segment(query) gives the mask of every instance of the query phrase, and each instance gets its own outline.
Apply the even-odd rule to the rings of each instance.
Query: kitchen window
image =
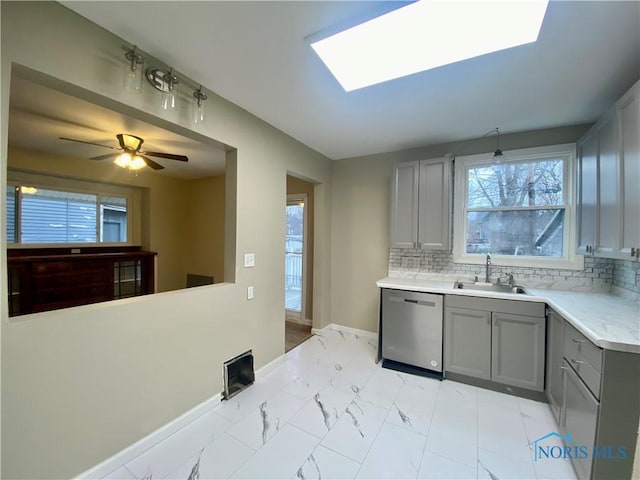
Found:
[[[11,246],[28,245],[47,245],[134,244],[134,235],[131,234],[133,217],[132,210],[138,203],[135,189],[91,182],[68,180],[40,175],[28,176],[16,173],[7,184],[6,213],[7,223],[6,236],[7,244]]]
[[[575,143],[506,152],[501,162],[495,162],[491,154],[477,155],[455,158],[454,261],[458,263],[484,263],[487,254],[491,253],[494,264],[517,266],[533,266],[577,269],[582,268],[582,257],[575,256],[574,239],[574,205],[573,176],[575,161]]]

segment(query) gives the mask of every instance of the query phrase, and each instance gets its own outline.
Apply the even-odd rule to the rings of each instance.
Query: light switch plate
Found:
[[[253,286],[249,286],[248,288],[247,286],[247,299],[250,300],[254,298],[254,288]]]
[[[255,254],[253,253],[248,253],[244,254],[244,267],[246,268],[250,268],[255,266]]]

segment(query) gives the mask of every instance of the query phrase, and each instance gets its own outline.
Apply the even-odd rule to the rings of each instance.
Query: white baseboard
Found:
[[[158,444],[182,428],[219,405],[222,400],[221,394],[217,394],[198,405],[129,446],[98,464],[75,477],[77,479],[101,479],[134,459],[144,452]],[[282,355],[255,371],[255,376],[256,380],[265,376],[283,363],[286,358]]]
[[[313,334],[321,334],[329,330],[333,330],[342,331],[346,333],[350,333],[364,337],[373,339],[377,340],[378,336],[377,333],[354,328],[331,323],[323,328],[319,329],[313,328],[312,331]]]

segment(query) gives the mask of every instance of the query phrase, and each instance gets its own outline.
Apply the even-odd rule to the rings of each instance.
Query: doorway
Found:
[[[312,286],[313,254],[313,194],[314,184],[287,175],[286,229],[285,250],[285,351],[290,350],[311,336],[312,318]]]

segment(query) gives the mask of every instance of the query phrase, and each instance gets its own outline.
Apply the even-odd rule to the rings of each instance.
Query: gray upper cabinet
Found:
[[[577,236],[577,253],[584,254],[591,253],[591,249],[596,243],[597,215],[597,185],[598,163],[598,150],[599,140],[597,130],[591,129],[581,140],[578,144],[577,169],[578,182],[577,195],[577,203],[578,207],[577,216],[578,221]]]
[[[610,258],[626,258],[640,256],[640,166],[640,101],[639,97],[640,83],[638,83],[597,122],[578,143],[577,160],[577,253],[595,255]]]
[[[491,373],[491,312],[459,308],[447,308],[445,315],[445,367],[447,371],[484,379],[490,379]]]
[[[635,249],[635,256],[639,256],[640,244],[640,81],[616,104],[616,110],[619,127],[621,186],[622,190],[620,206],[622,210],[621,219],[621,241],[619,247],[619,253],[622,258],[628,258],[631,254],[631,248]]]
[[[499,313],[492,313],[492,346],[491,379],[497,382],[538,391],[542,391],[544,386],[545,326],[545,318]]]
[[[418,236],[418,204],[419,196],[418,192],[419,178],[419,162],[405,162],[395,166],[392,177],[391,196],[391,239],[392,247],[401,248],[415,248]]]
[[[451,203],[450,195],[451,171],[451,161],[445,158],[401,163],[394,167],[392,178],[391,195],[391,247],[399,248],[449,249],[451,233],[450,221]]]

